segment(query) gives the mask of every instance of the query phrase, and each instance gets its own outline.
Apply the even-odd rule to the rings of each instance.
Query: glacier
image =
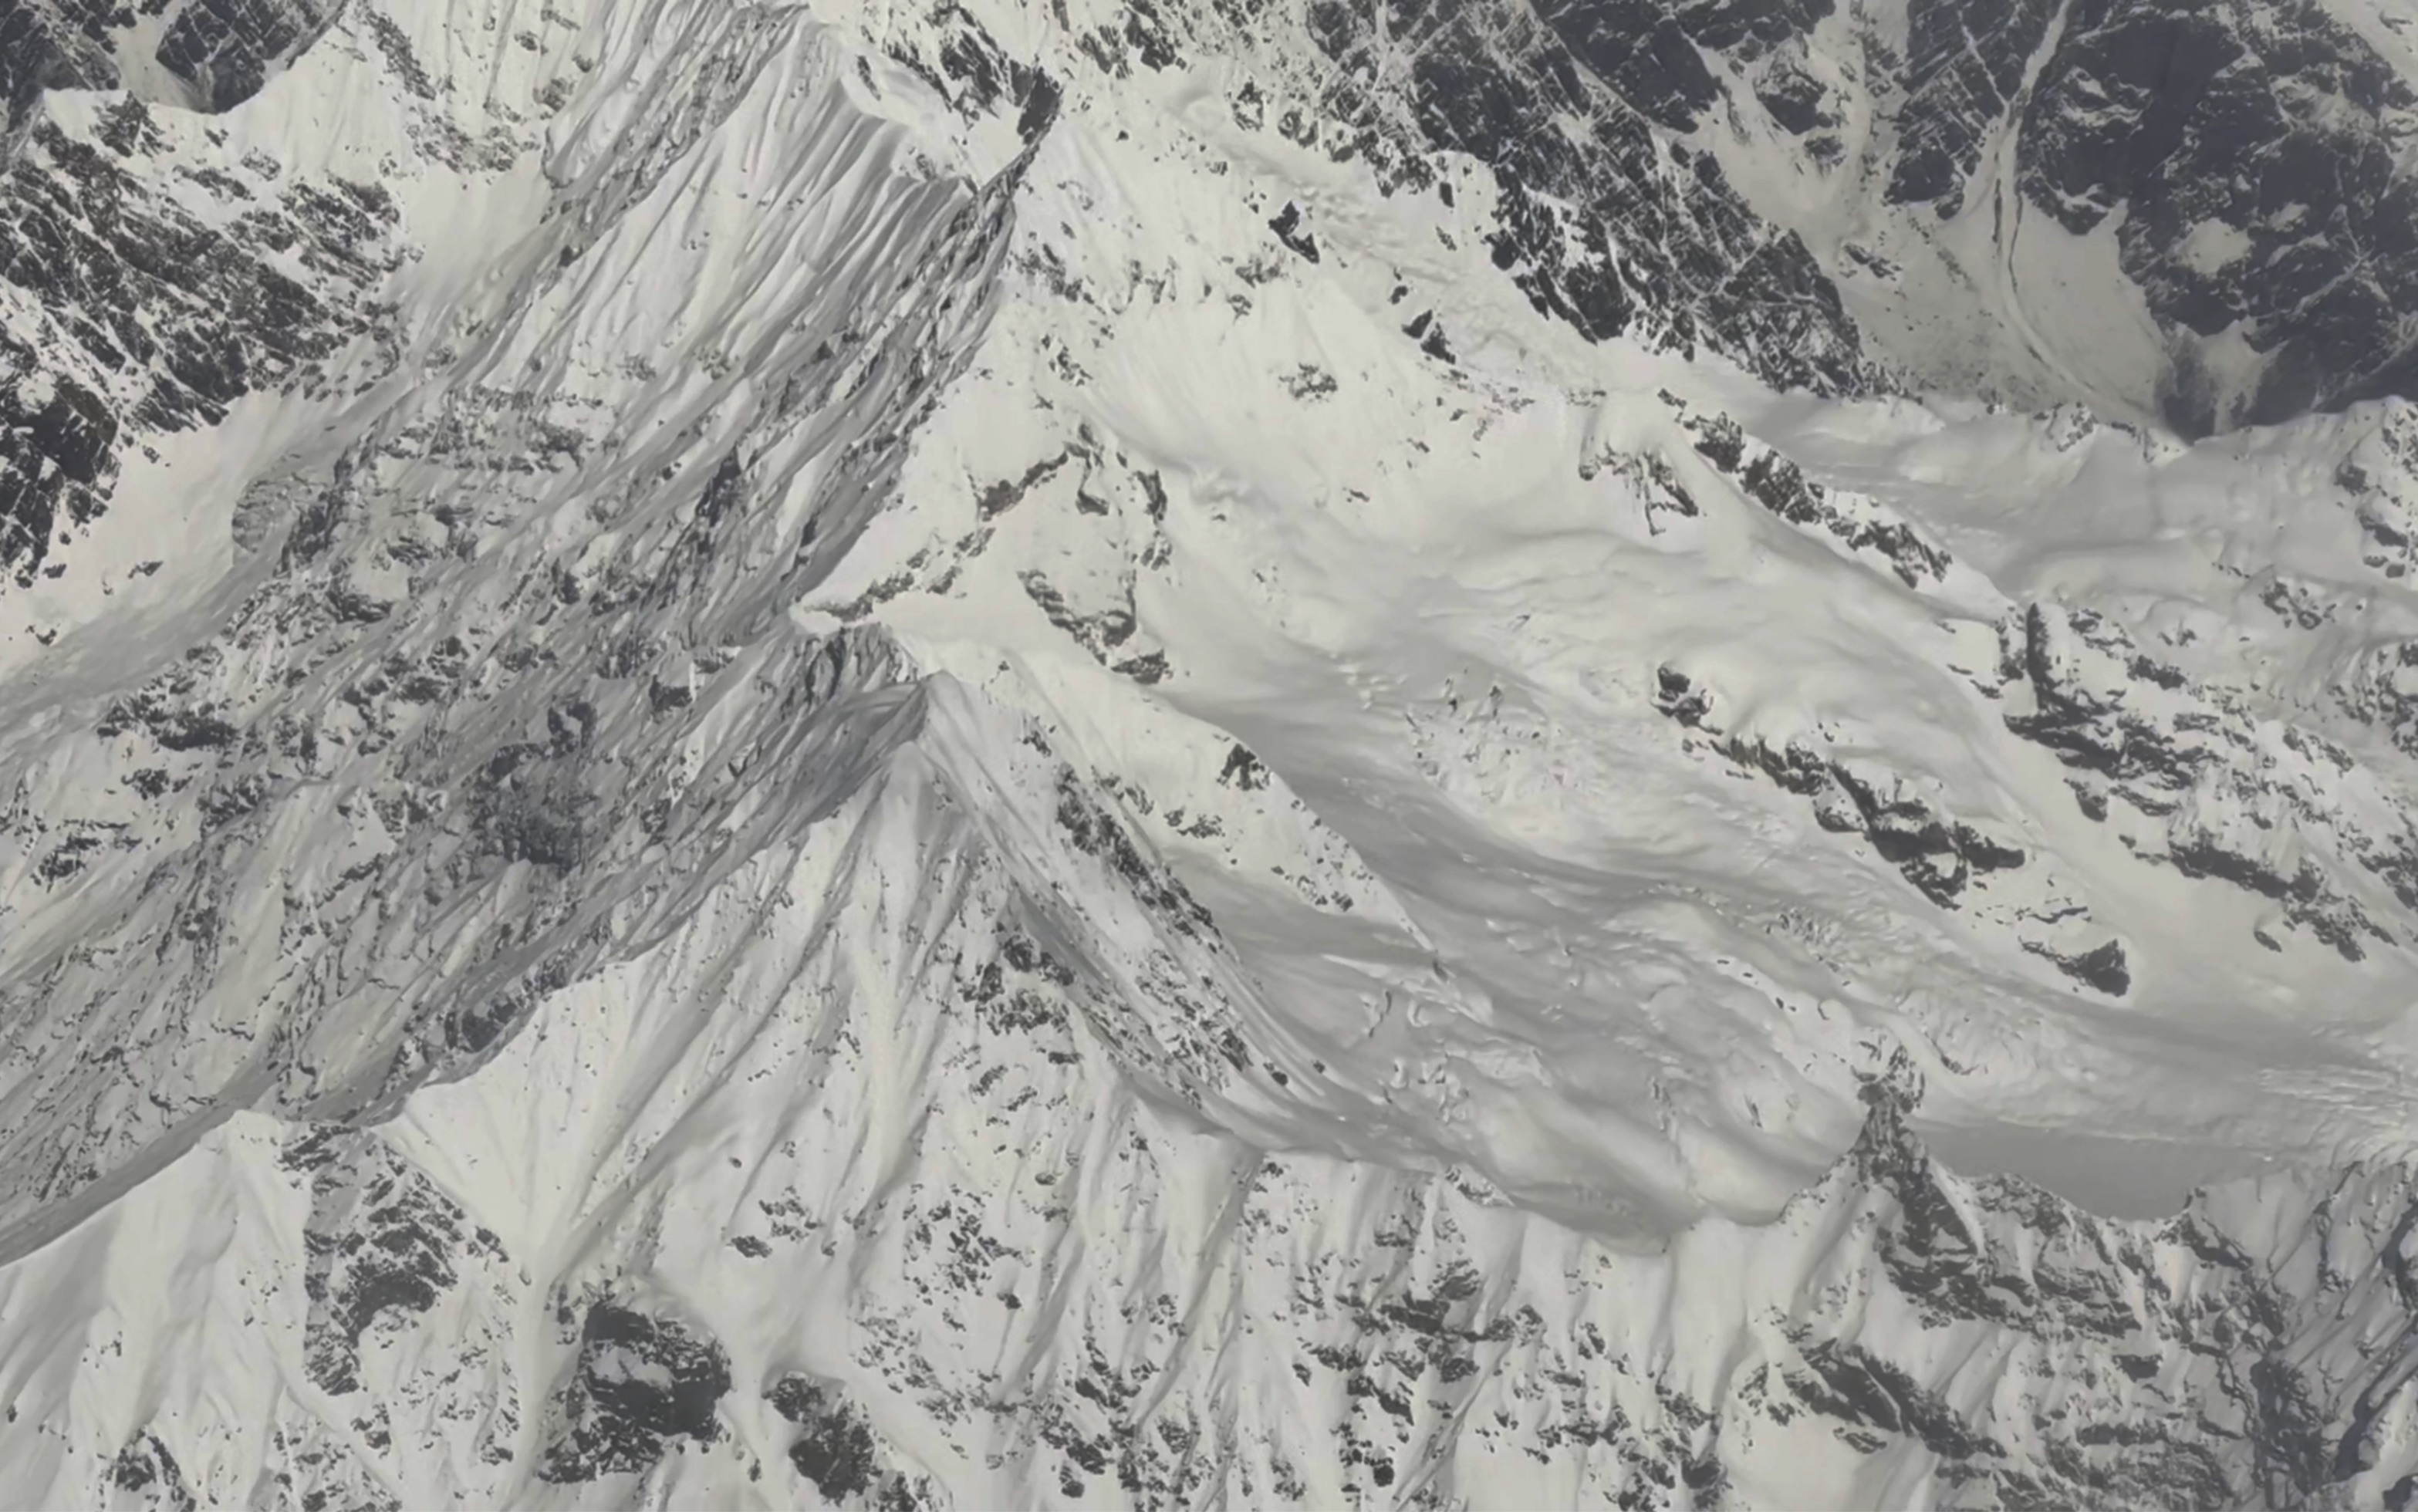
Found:
[[[2418,1501],[2418,1160],[2408,1108],[2418,930],[2418,420],[2406,388],[2418,252],[2408,19],[2382,0],[1625,4],[941,0],[941,4],[384,0],[0,1],[0,1501],[39,1506],[2391,1507]]]

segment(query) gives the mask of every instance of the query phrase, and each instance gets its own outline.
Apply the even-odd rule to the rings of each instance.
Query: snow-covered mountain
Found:
[[[1084,0],[814,4],[0,0],[0,1484],[34,1506],[2396,1506],[2418,1496],[2418,1153],[2407,1109],[2418,932],[2418,411],[2403,399],[2418,256],[2406,11],[2386,0],[1394,5]]]

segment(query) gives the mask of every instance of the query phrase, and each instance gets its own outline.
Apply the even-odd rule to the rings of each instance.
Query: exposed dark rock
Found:
[[[2121,942],[2110,940],[2079,954],[2064,954],[2037,942],[2026,941],[2026,949],[2047,958],[2067,975],[2110,996],[2122,997],[2129,992],[2132,978]]]
[[[2398,315],[2418,305],[2418,179],[2402,166],[2388,114],[2418,106],[2418,95],[2366,41],[2311,0],[2076,0],[2022,111],[2020,169],[2026,198],[2078,235],[2115,218],[2122,264],[2164,326],[2203,337],[2234,328],[2264,360],[2257,389],[2235,402],[2180,367],[2164,395],[2168,420],[2189,435],[2236,423],[2260,423],[2379,393],[2410,391],[2418,375]],[[2232,239],[2227,256],[2208,254],[2213,235]]]
[[[1798,1397],[1816,1412],[1844,1422],[1913,1437],[1943,1459],[1957,1460],[1982,1457],[2001,1458],[2005,1452],[1993,1441],[1970,1430],[1942,1398],[1923,1388],[1902,1369],[1859,1347],[1828,1339],[1801,1341],[1799,1352],[1808,1372],[1790,1378]]]
[[[489,850],[508,862],[528,862],[563,873],[577,865],[590,842],[589,811],[594,805],[574,765],[543,759],[523,767],[514,762],[497,772],[491,763],[489,777],[472,795],[472,815]]]
[[[2022,0],[1980,9],[1963,0],[1911,0],[1902,35],[1865,19],[1853,66],[1894,130],[1879,197],[1943,218],[1991,212],[1970,193],[1987,143],[2012,139],[2015,180],[2028,205],[2075,235],[2112,225],[2120,267],[2172,341],[2159,391],[2134,396],[2190,435],[2418,389],[2418,345],[2402,333],[2418,298],[2418,180],[2400,147],[2418,92],[2366,38],[2315,0]],[[1497,4],[1393,0],[1382,17],[1324,0],[1308,15],[1317,42],[1345,71],[1321,103],[1354,153],[1384,148],[1388,106],[1360,82],[1409,69],[1407,106],[1427,146],[1470,152],[1494,171],[1502,210],[1489,236],[1497,260],[1538,307],[1599,339],[1640,328],[1679,344],[1715,346],[1783,386],[1858,389],[1879,383],[1829,280],[1796,237],[1756,220],[1711,160],[1674,142],[1722,119],[1747,93],[1825,169],[1845,159],[1827,86],[1793,52],[1830,4],[1653,4],[1644,0],[1550,0],[1526,13]],[[2229,330],[2258,359],[2244,392],[2215,376],[2200,344]]]
[[[2029,695],[2004,716],[2010,731],[2047,747],[2076,771],[2085,813],[2104,820],[2110,796],[2163,824],[2163,845],[2139,850],[2188,876],[2224,882],[2276,902],[2285,917],[2353,962],[2364,957],[2368,942],[2393,939],[2362,902],[2348,862],[2378,879],[2402,906],[2418,910],[2418,824],[2400,802],[2343,780],[2359,770],[2353,756],[2319,734],[2254,713],[2238,691],[2196,684],[2179,670],[2137,650],[2128,634],[2094,613],[2034,605],[2002,630],[2002,673]],[[2368,680],[2364,706],[2388,709],[2387,679]],[[2285,842],[2297,833],[2303,853]]]
[[[1036,72],[1020,77],[1018,96],[1020,106],[1018,127],[1018,136],[1029,145],[1039,141],[1056,118],[1062,97],[1062,87],[1046,73]]]
[[[1403,108],[1426,147],[1471,153],[1494,173],[1500,217],[1489,233],[1493,258],[1539,309],[1599,341],[1632,331],[1687,351],[1706,345],[1734,357],[1779,386],[1830,391],[1864,389],[1877,381],[1833,286],[1797,235],[1764,222],[1746,206],[1711,157],[1664,149],[1661,130],[1688,130],[1717,96],[1704,49],[1760,49],[1800,32],[1829,10],[1829,4],[1553,4],[1532,14],[1495,5],[1390,0],[1381,15],[1334,0],[1316,0],[1308,16],[1313,38],[1343,72],[1323,103],[1358,154],[1385,153],[1404,181],[1428,182],[1410,151],[1388,145],[1387,124]],[[1404,99],[1378,100],[1351,80],[1402,76]]]
[[[1320,261],[1320,254],[1313,236],[1302,228],[1304,216],[1296,204],[1289,201],[1279,213],[1269,221],[1270,228],[1286,247],[1313,264]]]
[[[1237,742],[1232,748],[1217,778],[1221,784],[1249,791],[1261,790],[1267,786],[1270,774],[1255,754]]]
[[[1660,711],[1682,725],[1692,728],[1701,728],[1712,707],[1710,694],[1695,686],[1687,675],[1668,666],[1658,668],[1655,705]]]
[[[43,564],[62,516],[81,523],[101,513],[118,424],[103,400],[70,378],[38,371],[33,352],[0,335],[0,374],[7,374],[0,389],[0,570],[13,570],[23,584]]]
[[[1984,141],[2014,99],[2058,8],[2053,0],[2022,0],[1981,9],[1962,0],[1912,0],[1907,11],[1908,36],[1902,82],[1905,98],[1895,115],[1900,137],[1898,158],[1884,196],[1890,204],[1929,204],[1945,219],[1965,208],[1965,184],[1973,173]]]
[[[312,385],[325,360],[381,319],[366,294],[395,260],[386,241],[397,213],[382,189],[364,183],[291,181],[223,229],[207,224],[152,185],[130,174],[112,152],[45,123],[12,158],[0,187],[0,276],[36,311],[47,345],[0,336],[0,569],[29,582],[64,532],[102,513],[116,467],[115,451],[128,430],[178,430],[217,423],[236,399],[255,389]],[[112,388],[136,395],[122,411],[101,396]],[[309,271],[306,284],[277,265],[292,260]]]
[[[2418,758],[2418,641],[2409,641],[2376,649],[2364,654],[2336,692],[2344,710],[2377,726],[2403,753]]]
[[[1828,89],[1817,80],[1793,66],[1771,69],[1756,85],[1756,98],[1782,127],[1799,137],[1839,125],[1838,117],[1830,111]]]
[[[1866,1125],[1843,1167],[1878,1200],[1878,1259],[1889,1280],[1939,1327],[1980,1319],[2027,1336],[2074,1360],[2101,1360],[2135,1386],[2079,1419],[2062,1408],[2022,1425],[2034,1443],[2020,1456],[1923,1390],[1894,1363],[1801,1329],[1793,1332],[1808,1371],[1788,1383],[1807,1405],[1857,1429],[1909,1434],[1960,1467],[1945,1480],[1992,1489],[2004,1506],[2126,1505],[2196,1511],[2245,1504],[2306,1505],[2358,1472],[2370,1427],[2336,1404],[2361,1392],[2296,1368],[2284,1352],[2295,1305],[2270,1274],[2193,1209],[2159,1226],[2102,1220],[2014,1178],[1953,1179],[1934,1163],[1908,1123],[1921,1093],[1920,1078],[1902,1052],[1865,1084]],[[2171,1397],[2152,1386],[2162,1369],[2146,1346],[2196,1371],[2195,1392]],[[2407,1226],[2406,1194],[2366,1221]],[[2402,1366],[2380,1359],[2378,1381],[2399,1381]]]
[[[112,1460],[108,1474],[108,1487],[145,1504],[156,1512],[193,1512],[198,1504],[176,1458],[154,1432],[139,1430]]]
[[[2018,670],[2028,681],[2037,702],[2034,712],[2011,712],[2005,719],[2012,732],[2054,750],[2069,764],[2115,780],[2135,802],[2157,814],[2172,811],[2172,794],[2188,787],[2212,755],[2198,745],[2178,745],[2146,714],[2084,680],[2080,659],[2096,650],[2102,659],[2121,658],[2128,672],[2159,686],[2174,686],[2181,674],[2143,658],[2135,670],[2129,641],[2087,610],[2067,616],[2037,603],[2026,611]]]
[[[329,1126],[314,1130],[290,1143],[283,1158],[288,1168],[311,1172],[312,1212],[304,1235],[309,1259],[303,1285],[311,1306],[305,1331],[306,1367],[314,1384],[334,1397],[359,1390],[361,1340],[382,1315],[426,1313],[461,1281],[458,1266],[481,1255],[500,1262],[504,1255],[496,1235],[471,1223],[462,1209],[373,1134]]]
[[[1761,738],[1724,733],[1713,721],[1713,697],[1685,674],[1667,666],[1657,669],[1655,707],[1677,724],[1714,735],[1722,753],[1740,765],[1763,772],[1783,788],[1812,800],[1816,821],[1828,830],[1858,833],[1936,905],[1954,908],[1976,876],[2024,866],[2029,858],[2023,849],[1994,838],[1976,825],[1949,817],[1900,778],[1861,758],[1833,757],[1796,739],[1777,747]]]
[[[1716,414],[1689,416],[1683,422],[1699,436],[1694,449],[1720,470],[1734,477],[1745,494],[1773,514],[1801,528],[1819,528],[1854,552],[1870,552],[1886,560],[1894,573],[1911,588],[1942,580],[1951,564],[1950,555],[1904,521],[1881,516],[1870,500],[1839,492],[1807,477],[1794,462],[1749,436],[1728,417]]]
[[[1004,512],[1018,504],[1030,491],[1050,478],[1065,465],[1070,453],[1063,449],[1058,454],[1033,462],[1018,478],[995,481],[980,491],[977,497],[977,513],[980,518],[987,520]]]
[[[777,1413],[801,1430],[788,1452],[792,1465],[830,1504],[854,1504],[888,1512],[940,1512],[950,1504],[944,1490],[927,1476],[904,1468],[896,1452],[880,1437],[863,1410],[848,1398],[839,1383],[793,1372],[777,1380],[765,1395]]]
[[[135,38],[138,17],[132,8],[92,0],[0,0],[0,107],[7,109],[5,130],[0,130],[0,158],[22,130],[45,89],[153,89],[153,101],[210,113],[226,110],[255,94],[270,75],[307,49],[336,18],[342,4],[317,0],[189,0],[171,19],[153,54],[159,69],[123,68],[119,55]],[[153,18],[168,8],[165,0],[143,0],[142,14]]]
[[[717,1407],[732,1383],[723,1347],[682,1323],[599,1300],[587,1307],[573,1373],[553,1402],[555,1428],[537,1473],[553,1482],[586,1482],[608,1474],[642,1472],[656,1463],[676,1438],[712,1443],[720,1434]]]
[[[340,6],[303,0],[188,0],[161,39],[156,61],[192,87],[194,102],[211,112],[224,111],[256,94],[272,71],[308,45],[334,18]]]
[[[1173,874],[1142,855],[1125,830],[1068,769],[1059,775],[1057,819],[1075,847],[1110,868],[1138,898],[1182,933],[1192,934],[1208,929],[1213,922],[1209,910],[1196,900]]]

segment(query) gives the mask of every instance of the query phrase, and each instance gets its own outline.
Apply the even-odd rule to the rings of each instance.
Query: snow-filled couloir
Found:
[[[2196,38],[2205,107],[2260,163],[2366,162],[2309,215],[2390,241],[2405,74],[2390,7],[2069,5],[1985,28],[1979,6],[999,3],[236,4],[0,0],[8,175],[0,206],[0,1480],[25,1504],[141,1506],[2405,1506],[2418,1491],[2418,1176],[2408,1112],[2418,903],[2418,407],[2395,397],[2401,294],[2397,244],[2310,298],[2223,270],[2290,239],[2249,188],[2182,230],[2163,192],[2228,139],[2185,111],[2162,160],[2093,176],[2146,36]],[[2234,109],[2277,77],[2282,126]]]

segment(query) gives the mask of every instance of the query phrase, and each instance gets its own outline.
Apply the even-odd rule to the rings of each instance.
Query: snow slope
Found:
[[[620,2],[583,16],[471,0],[408,12],[356,3],[253,95],[208,115],[107,89],[42,95],[12,166],[6,310],[18,468],[59,503],[0,603],[0,1464],[29,1504],[262,1506],[919,1504],[2402,1505],[2417,1485],[2405,1023],[2418,947],[2418,411],[2395,400],[2190,445],[2086,415],[1843,395],[1859,362],[1817,300],[1766,318],[1749,283],[1689,284],[1607,330],[1574,294],[1618,247],[1501,252],[1535,208],[1485,158],[1339,130],[1347,70],[1315,12]],[[1726,199],[1664,186],[1690,236],[1787,269],[1796,254]]]

